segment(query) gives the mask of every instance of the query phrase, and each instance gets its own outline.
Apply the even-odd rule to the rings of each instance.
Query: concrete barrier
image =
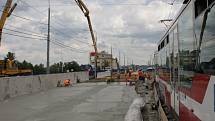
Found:
[[[98,72],[97,74],[97,78],[104,78],[111,75],[111,72],[109,71],[105,71],[107,72]]]
[[[139,98],[136,98],[130,106],[128,111],[125,117],[125,120],[123,121],[142,121],[143,120],[141,112],[141,107],[142,109],[145,105],[145,100],[141,97],[137,97]]]
[[[82,82],[88,80],[89,80],[88,72],[73,72],[71,73],[54,74],[44,75],[27,76],[13,77],[8,77],[0,78],[0,101],[6,100],[10,98],[27,94],[35,93],[36,92],[43,91],[54,88],[56,87],[57,83],[59,80],[64,81],[62,80],[68,79],[72,80],[73,83],[77,83],[77,79],[79,79],[81,83]]]

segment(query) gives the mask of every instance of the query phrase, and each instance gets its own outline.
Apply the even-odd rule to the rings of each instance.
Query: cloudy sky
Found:
[[[131,63],[132,59],[135,64],[147,64],[150,57],[156,49],[156,44],[164,33],[166,28],[166,27],[158,21],[162,19],[173,18],[181,6],[180,1],[182,0],[84,0],[90,11],[90,15],[92,20],[93,28],[97,36],[98,51],[104,50],[110,52],[111,45],[113,48],[114,56],[119,58],[119,51],[121,54],[121,64],[124,54],[126,57],[126,62]],[[46,48],[47,26],[48,0],[13,0],[13,2],[17,2],[18,6],[13,13],[13,15],[9,17],[3,31],[3,38],[0,49],[0,58],[4,57],[8,51],[14,52],[16,55],[16,59],[21,61],[26,60],[35,64],[42,63],[46,63]],[[93,51],[92,42],[88,27],[87,21],[83,14],[77,6],[74,0],[51,0],[51,36],[50,59],[51,63],[62,61],[68,61],[75,60],[82,64],[89,63],[89,52]],[[3,7],[6,1],[7,0],[0,0],[0,14],[2,14]],[[174,1],[174,6],[169,4]]]

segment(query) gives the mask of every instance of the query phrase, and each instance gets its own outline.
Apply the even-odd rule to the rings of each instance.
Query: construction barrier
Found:
[[[43,91],[54,88],[57,86],[58,81],[62,81],[66,79],[70,79],[74,84],[78,79],[81,83],[82,82],[90,79],[89,78],[88,72],[73,72],[71,73],[52,74],[44,75],[27,76],[13,77],[8,77],[0,78],[0,101],[6,100],[10,98],[27,94],[35,93],[36,92]]]

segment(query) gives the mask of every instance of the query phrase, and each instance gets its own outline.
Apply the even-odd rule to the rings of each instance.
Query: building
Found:
[[[101,70],[110,69],[111,67],[111,62],[112,64],[113,69],[117,69],[118,67],[118,62],[117,58],[112,58],[112,55],[107,53],[108,52],[102,51],[99,53],[98,52],[97,64],[97,68]],[[90,64],[95,66],[95,52],[91,52],[90,55]]]

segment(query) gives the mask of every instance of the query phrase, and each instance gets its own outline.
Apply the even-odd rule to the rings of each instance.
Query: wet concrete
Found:
[[[78,84],[73,87],[64,88],[58,88],[44,92],[39,93],[31,95],[27,95],[10,99],[0,103],[0,121],[124,121],[124,118],[127,112],[129,107],[133,100],[137,96],[134,90],[134,87],[127,86],[123,83],[113,83],[109,85],[105,83],[81,83],[83,84]]]

